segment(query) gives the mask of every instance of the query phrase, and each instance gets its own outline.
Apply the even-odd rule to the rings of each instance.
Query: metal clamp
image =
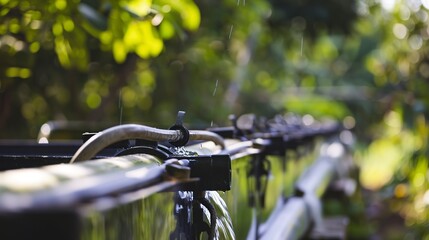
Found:
[[[177,115],[176,122],[173,126],[168,129],[173,130],[178,130],[181,132],[182,136],[182,138],[176,141],[168,142],[173,145],[177,147],[184,146],[188,143],[190,136],[189,130],[183,126],[183,121],[185,113],[184,111],[179,111]]]

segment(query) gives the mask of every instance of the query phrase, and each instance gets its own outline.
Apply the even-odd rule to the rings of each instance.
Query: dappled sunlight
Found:
[[[402,122],[399,113],[392,111],[385,115],[384,120],[384,124],[379,127],[381,128],[379,131],[382,135],[377,139],[373,141],[363,153],[361,165],[361,171],[360,180],[364,187],[373,190],[377,190],[383,187],[390,182],[399,169],[404,165],[404,161],[411,157],[412,153],[416,150],[416,137],[410,132],[403,129]]]
[[[121,124],[125,122],[152,123],[157,127],[171,126],[179,109],[187,112],[187,126],[199,128],[231,125],[229,114],[239,115],[250,112],[268,117],[278,114],[294,113],[303,116],[302,123],[307,126],[325,118],[338,120],[346,130],[339,137],[354,152],[361,170],[359,178],[364,189],[376,195],[375,199],[393,214],[398,214],[411,229],[416,229],[411,238],[422,239],[427,236],[427,226],[429,222],[428,122],[429,112],[429,0],[394,0],[354,1],[232,0],[220,1],[170,0],[72,1],[62,0],[47,1],[37,0],[0,0],[0,138],[35,138],[41,125],[50,120],[95,122],[101,126],[105,123]],[[51,177],[30,171],[21,181],[28,181],[32,175],[39,179],[41,184],[52,184]],[[74,167],[77,176],[83,176],[89,172]],[[298,162],[296,166],[288,166],[294,173],[302,170]],[[50,133],[51,129],[43,126],[42,134]],[[38,143],[49,142],[47,136]],[[384,235],[376,235],[374,239],[383,239]],[[364,214],[368,211],[363,207],[359,210]],[[67,177],[60,169],[57,174]],[[338,149],[334,146],[330,149],[335,153]],[[355,141],[358,148],[351,147]]]
[[[380,135],[365,150],[361,150],[361,155],[359,156],[361,169],[360,180],[363,186],[368,189],[378,192],[383,201],[390,204],[389,211],[398,213],[404,220],[405,225],[414,229],[413,236],[427,236],[427,231],[420,228],[427,223],[429,214],[429,181],[428,158],[424,153],[427,149],[428,126],[424,117],[420,115],[413,119],[415,128],[414,131],[406,129],[402,117],[398,111],[391,111],[385,114],[381,128],[379,131]]]
[[[54,186],[59,182],[55,175],[39,169],[19,169],[21,170],[9,171],[5,172],[1,175],[0,180],[0,188],[6,188],[10,191],[21,192],[35,191],[43,189]]]
[[[93,169],[77,165],[73,165],[69,164],[71,165],[54,165],[45,167],[44,170],[55,175],[55,176],[60,178],[63,179],[78,179],[80,178],[89,176],[95,172]]]
[[[360,180],[363,186],[370,189],[375,190],[379,189],[385,185],[391,180],[393,175],[397,169],[399,163],[403,156],[400,152],[396,147],[396,145],[392,143],[387,140],[378,140],[371,144],[369,148],[365,157],[365,162],[362,163],[361,167],[361,171]]]
[[[398,148],[398,144],[394,140],[388,139],[379,139],[374,142],[370,145],[368,149],[363,156],[364,160],[361,165],[361,171],[360,180],[363,186],[370,189],[375,190],[379,189],[387,184],[391,180],[401,161],[404,156],[402,152]]]
[[[310,114],[318,118],[329,116],[334,117],[338,119],[342,119],[348,115],[349,113],[346,107],[341,102],[318,96],[314,95],[315,96],[305,96],[303,95],[293,96],[285,96],[285,108],[289,111],[301,114]]]

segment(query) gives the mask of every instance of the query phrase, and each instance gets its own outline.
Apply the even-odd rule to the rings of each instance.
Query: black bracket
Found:
[[[173,146],[178,147],[184,146],[188,143],[190,134],[188,129],[183,126],[183,121],[185,113],[184,111],[179,111],[177,115],[176,122],[173,126],[168,129],[173,130],[179,130],[182,134],[182,138],[176,141],[170,142]]]
[[[174,198],[175,204],[174,211],[174,215],[176,219],[176,228],[170,235],[170,240],[191,239],[203,239],[201,233],[207,233],[209,239],[215,239],[216,223],[216,210],[209,200],[204,197],[204,192],[176,192]],[[207,222],[204,217],[204,206],[210,214],[210,223]]]
[[[180,160],[184,166],[190,167],[191,171],[190,178],[198,178],[199,181],[188,183],[180,187],[180,190],[185,191],[226,191],[230,190],[231,186],[231,160],[229,155],[222,155],[218,155],[204,156],[194,156],[190,157],[184,156],[175,156],[175,158]]]
[[[252,158],[252,163],[247,173],[248,189],[248,202],[250,207],[255,207],[259,206],[263,208],[265,207],[265,197],[267,189],[269,175],[271,169],[271,165],[264,155],[254,155],[253,160]]]

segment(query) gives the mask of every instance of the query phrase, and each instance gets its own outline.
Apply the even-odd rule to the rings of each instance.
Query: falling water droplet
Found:
[[[234,27],[232,24],[230,30],[229,35],[229,39],[230,39],[232,34],[233,28]]]
[[[213,92],[213,96],[215,96],[218,85],[218,80],[216,80],[216,82],[215,87]]]
[[[301,58],[303,55],[303,46],[304,38],[302,35],[301,42],[301,53],[300,51],[301,54]]]

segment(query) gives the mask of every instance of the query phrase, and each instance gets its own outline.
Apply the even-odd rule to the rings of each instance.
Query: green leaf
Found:
[[[173,24],[169,21],[164,19],[160,25],[160,29],[159,30],[160,34],[163,39],[170,39],[174,36],[175,32],[175,30]]]
[[[125,44],[120,40],[116,40],[113,45],[113,54],[114,58],[117,63],[122,63],[125,61],[127,54],[127,50]]]
[[[194,31],[199,27],[201,19],[200,18],[200,12],[198,8],[193,2],[189,1],[185,5],[182,11],[181,10],[181,15],[183,23],[184,28]]]

